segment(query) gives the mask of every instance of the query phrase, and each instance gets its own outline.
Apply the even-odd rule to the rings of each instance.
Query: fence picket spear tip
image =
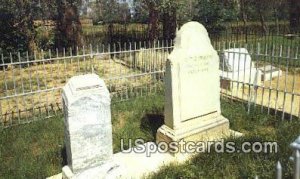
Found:
[[[289,159],[291,162],[294,162],[294,157],[291,156]]]
[[[277,170],[281,170],[282,168],[280,161],[278,161],[276,167]]]
[[[300,154],[299,150],[296,150],[295,156],[296,160],[299,159],[300,159]]]
[[[296,140],[296,142],[300,144],[300,135]]]
[[[276,179],[282,179],[282,167],[280,161],[278,161],[276,167]]]
[[[295,164],[294,162],[294,179],[299,179],[300,177],[300,153],[299,148],[297,151],[296,149],[294,160]]]

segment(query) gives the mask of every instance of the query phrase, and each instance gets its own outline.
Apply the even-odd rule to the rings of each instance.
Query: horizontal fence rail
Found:
[[[112,96],[113,102],[118,102],[164,90],[162,82],[164,78],[165,64],[169,54],[173,49],[173,41],[159,41],[151,42],[145,41],[141,42],[105,44],[71,49],[60,49],[36,52],[32,54],[11,53],[7,55],[1,55],[0,74],[0,125],[4,128],[54,116],[61,112],[61,89],[71,77],[84,74],[95,73],[104,79]],[[245,102],[248,106],[249,113],[254,108],[261,108],[262,112],[280,114],[282,119],[300,118],[300,61],[298,55],[298,47],[287,44],[276,44],[267,42],[249,43],[224,42],[220,41],[213,43],[214,48],[218,51],[220,58],[221,93],[223,97]]]

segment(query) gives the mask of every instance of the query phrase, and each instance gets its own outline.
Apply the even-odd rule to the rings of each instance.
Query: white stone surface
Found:
[[[81,172],[77,173],[74,174],[71,169],[67,166],[63,167],[62,178],[65,179],[114,179],[121,178],[124,173],[126,173],[122,167],[118,164],[112,161],[109,161],[99,166],[89,168]]]
[[[300,150],[300,135],[291,145],[291,147],[295,150]]]
[[[262,71],[262,78],[261,76],[262,81],[270,81],[274,78],[276,78],[282,76],[282,70],[281,70],[276,67],[269,65],[266,66],[258,68]]]
[[[89,168],[99,166],[111,160],[113,152],[112,151],[112,130],[110,104],[110,96],[104,81],[94,74],[90,74],[88,75],[78,76],[71,78],[63,89],[63,93],[62,96],[63,100],[65,117],[64,121],[65,125],[65,141],[68,165],[71,171],[75,174],[79,173]]]
[[[140,153],[136,153],[133,147],[130,152],[121,152],[114,154],[113,159],[114,162],[108,162],[107,164],[100,167],[91,168],[81,173],[77,174],[73,174],[69,167],[65,166],[63,169],[63,173],[47,178],[50,179],[73,178],[80,179],[86,179],[95,178],[100,179],[104,178],[107,179],[114,178],[131,179],[135,179],[142,178],[154,172],[158,172],[161,167],[173,163],[180,163],[184,162],[192,156],[189,155],[178,158],[173,157],[170,153],[166,152],[167,153],[153,152],[158,150],[156,143],[152,142],[147,143],[143,144],[145,151],[152,152],[148,157],[146,152]]]
[[[167,152],[158,152],[158,147],[156,143],[152,142],[147,143],[143,144],[144,152],[138,153],[133,151],[140,146],[132,148],[131,152],[120,152],[113,155],[113,161],[115,162],[110,162],[109,165],[103,165],[103,167],[98,167],[92,168],[88,170],[82,174],[76,176],[84,176],[83,179],[91,178],[91,176],[98,176],[98,178],[121,178],[128,179],[143,178],[149,175],[159,171],[162,167],[171,164],[181,164],[191,159],[195,154],[188,153],[183,155],[180,155],[175,157]],[[69,178],[76,177],[72,173],[68,167],[64,167],[63,170],[66,174],[70,176]],[[242,136],[243,134],[234,131],[230,131],[230,136],[237,138]],[[62,179],[62,173],[50,177],[46,179]],[[150,152],[151,156],[147,156]]]
[[[242,83],[254,85],[260,85],[261,83],[261,70],[256,67],[254,62],[252,62],[251,57],[246,48],[231,48],[233,49],[228,49],[224,50],[221,56],[220,63],[220,70],[221,68],[220,77],[221,77],[226,80],[235,81],[234,85],[229,85],[235,89],[237,85],[236,81],[240,83],[239,87],[242,87]]]
[[[261,84],[261,77],[262,73],[260,69],[252,68],[250,69],[246,69],[242,71],[231,72],[221,71],[220,72],[220,77],[224,78],[222,79],[227,79],[231,81],[239,82],[241,84],[238,86],[242,87],[243,82],[244,84],[259,85]]]
[[[255,65],[252,61],[247,49],[245,48],[233,48],[231,49],[227,49],[223,51],[220,62],[221,69],[225,69],[222,71],[234,72],[248,70],[252,68],[255,68]]]
[[[203,25],[197,22],[189,22],[183,26],[177,34],[174,48],[167,61],[165,81],[166,90],[165,109],[165,124],[172,129],[181,128],[181,125],[186,121],[194,119],[198,119],[202,116],[208,115],[212,113],[216,113],[220,114],[220,93],[219,62],[219,58],[217,53],[212,46],[207,32]]]
[[[150,156],[149,155],[148,157],[146,152],[141,153],[137,153],[132,150],[131,152],[127,153],[119,152],[121,153],[114,154],[114,160],[118,162],[123,167],[124,171],[126,171],[127,172],[123,173],[122,178],[142,178],[154,172],[156,172],[162,167],[171,163],[177,163],[181,162],[186,161],[187,158],[180,160],[177,159],[179,158],[174,158],[170,153],[166,152],[167,153],[153,152],[158,150],[158,149],[157,145],[153,142],[149,142],[144,144],[143,144],[145,151],[152,152]]]

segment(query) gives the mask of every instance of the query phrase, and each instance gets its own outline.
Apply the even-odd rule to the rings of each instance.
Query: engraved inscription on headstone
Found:
[[[213,86],[217,84],[214,82],[216,77],[215,72],[211,66],[215,65],[214,64],[212,58],[214,56],[197,56],[199,57],[194,57],[181,61],[182,64],[179,67],[179,78],[180,88],[181,94],[179,95],[181,115],[181,121],[184,121],[207,114],[213,111],[218,111],[218,103],[211,103],[217,101],[217,99],[213,100],[216,97],[212,96],[210,100],[213,102],[208,101],[204,104],[202,99],[204,99],[211,95],[214,89]]]
[[[166,66],[165,85],[165,125],[159,128],[157,134],[157,141],[167,141],[165,142],[177,141],[183,139],[200,139],[207,136],[212,137],[227,135],[229,131],[229,120],[221,116],[220,101],[220,88],[219,65],[219,56],[212,46],[207,31],[202,25],[197,22],[190,22],[185,24],[176,35],[174,49],[168,58]]]
[[[208,72],[209,70],[209,61],[210,57],[208,56],[204,57],[200,57],[196,58],[195,57],[184,60],[184,62],[182,70],[188,74],[196,74],[203,72]]]

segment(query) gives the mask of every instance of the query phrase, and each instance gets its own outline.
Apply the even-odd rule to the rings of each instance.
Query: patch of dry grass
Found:
[[[18,123],[26,117],[29,121],[31,117],[43,114],[49,115],[49,113],[54,113],[60,109],[61,101],[61,93],[60,88],[63,87],[70,78],[77,75],[90,73],[94,72],[104,79],[110,91],[112,96],[121,96],[121,93],[127,93],[125,97],[128,97],[128,93],[136,88],[142,88],[148,85],[153,85],[153,81],[159,80],[161,76],[146,73],[160,70],[154,67],[154,59],[157,55],[157,59],[155,63],[160,63],[159,68],[163,66],[162,61],[164,60],[162,56],[154,53],[156,52],[151,50],[151,56],[149,56],[150,53],[141,52],[120,54],[104,55],[100,56],[63,59],[38,63],[32,62],[22,66],[21,64],[10,65],[6,68],[0,71],[0,98],[3,97],[0,101],[0,114],[2,114],[2,122],[6,123],[14,121]],[[4,99],[7,96],[11,97]],[[45,92],[38,92],[43,90]],[[15,95],[18,97],[13,97]]]
[[[249,88],[246,84],[243,88],[243,84],[239,84],[239,90],[236,89],[236,87],[232,90],[221,89],[223,93],[240,99],[247,100],[251,97],[252,101],[258,105],[271,108],[282,112],[289,113],[295,116],[299,117],[300,111],[300,96],[292,95],[292,93],[300,94],[300,73],[287,73],[283,70],[283,75],[278,78],[273,78],[272,81],[264,81],[256,91],[253,91],[253,88]],[[269,91],[269,88],[274,89]],[[286,94],[283,92],[286,90]],[[234,85],[237,86],[237,84]]]

